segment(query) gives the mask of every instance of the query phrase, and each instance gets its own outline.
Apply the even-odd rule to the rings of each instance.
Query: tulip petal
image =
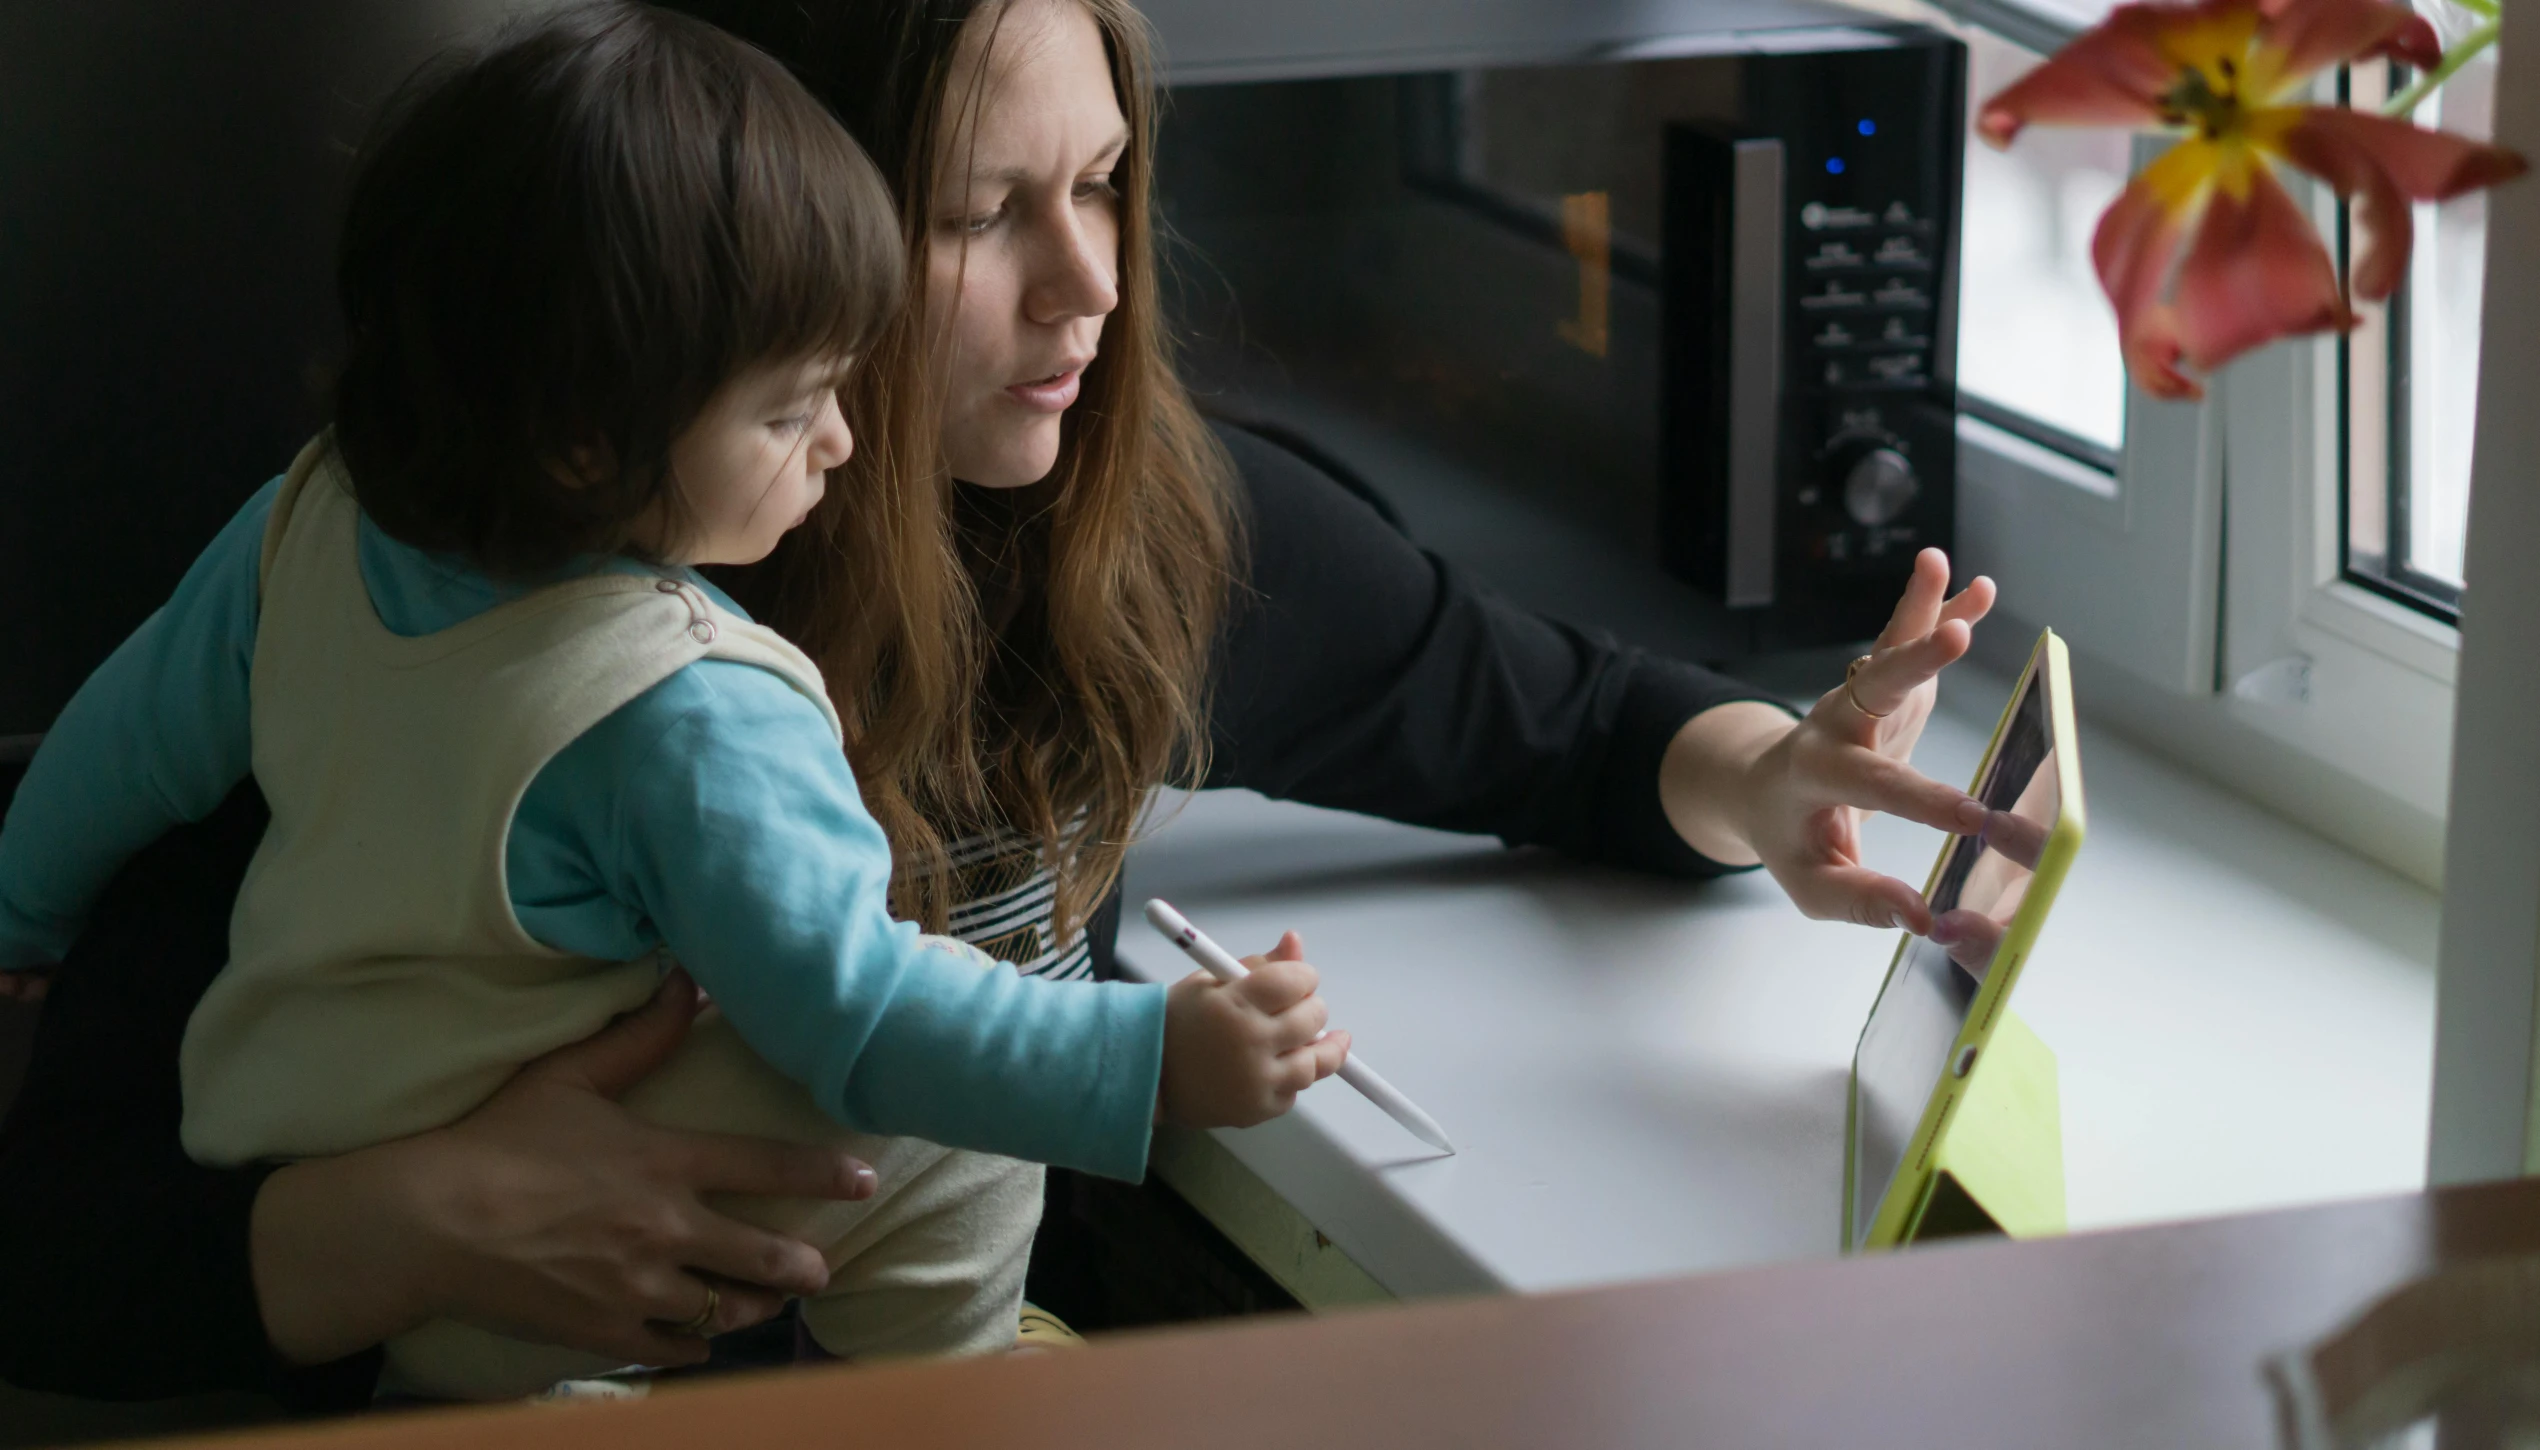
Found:
[[[2161,98],[2179,79],[2179,66],[2163,49],[2162,35],[2206,7],[2169,4],[2132,4],[2119,7],[2107,18],[1982,105],[1976,129],[1991,144],[2003,148],[2030,122],[2071,125],[2139,125],[2159,123]]]
[[[2142,170],[2104,214],[2093,236],[2093,261],[2116,314],[2126,366],[2138,384],[2157,397],[2176,399],[2201,397],[2201,389],[2175,367],[2182,351],[2176,314],[2161,300],[2181,242],[2209,190],[2218,150],[2211,142],[2193,139],[2181,142]]]
[[[2403,277],[2412,242],[2411,201],[2440,201],[2522,175],[2528,164],[2515,152],[2389,118],[2339,108],[2303,107],[2272,142],[2291,164],[2322,179],[2342,197],[2359,197],[2355,220],[2364,242],[2353,270],[2353,287],[2357,295],[2373,301],[2388,296]]]
[[[2262,106],[2327,66],[2370,57],[2394,58],[2419,69],[2430,69],[2440,63],[2443,46],[2432,24],[2409,9],[2380,0],[2261,0],[2267,20],[2260,37],[2261,58],[2270,63],[2272,71],[2252,100]]]
[[[2227,156],[2178,277],[2175,306],[2178,317],[2178,338],[2188,362],[2208,373],[2243,353],[2278,337],[2352,326],[2334,266],[2314,226],[2262,159],[2244,149]]]

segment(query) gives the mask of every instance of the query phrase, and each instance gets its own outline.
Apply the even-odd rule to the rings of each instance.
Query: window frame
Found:
[[[2382,481],[2378,503],[2385,546],[2381,560],[2369,561],[2355,549],[2356,481],[2355,439],[2358,390],[2354,377],[2359,335],[2349,334],[2339,338],[2339,547],[2341,576],[2349,583],[2456,629],[2460,618],[2462,591],[2450,582],[2425,573],[2408,562],[2413,525],[2411,436],[2414,422],[2410,385],[2411,286],[2405,281],[2379,309],[2380,324],[2372,331],[2381,351]],[[2351,207],[2339,207],[2337,254],[2350,259]]]
[[[2339,339],[2340,481],[2340,569],[2346,581],[2457,629],[2461,612],[2461,589],[2449,581],[2420,571],[2410,562],[2414,483],[2413,316],[2414,269],[2383,304],[2356,304],[2367,323]],[[2362,391],[2356,379],[2359,347],[2378,350],[2376,404],[2381,417],[2371,435],[2380,442],[2378,503],[2383,549],[2377,560],[2356,550],[2356,414]],[[2412,72],[2395,62],[2384,62],[2384,73],[2368,84],[2350,68],[2340,69],[2334,85],[2338,105],[2374,104],[2411,82]],[[2334,252],[2343,267],[2352,265],[2355,243],[2352,205],[2335,207]]]
[[[2232,515],[2225,584],[2226,630],[2219,657],[2235,716],[2278,742],[2403,804],[2437,832],[2448,811],[2452,724],[2459,649],[2458,624],[2353,573],[2349,566],[2352,419],[2349,412],[2350,335],[2330,334],[2277,342],[2234,363],[2218,381],[2226,414]],[[2324,186],[2288,174],[2284,180],[2327,238],[2342,235],[2346,208]],[[2309,691],[2300,700],[2271,698],[2258,674],[2281,660],[2302,660]],[[2439,848],[2405,865],[2412,875],[2439,880]],[[2324,78],[2316,98],[2330,104],[2342,91],[2342,77]],[[2354,833],[2371,844],[2385,823],[2356,822]]]

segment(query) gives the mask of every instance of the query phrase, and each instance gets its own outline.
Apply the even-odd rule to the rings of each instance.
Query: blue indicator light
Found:
[[[1825,169],[1829,174],[1840,175],[1846,171],[1846,163],[1840,157],[1829,157],[1825,163]]]
[[[1874,136],[1877,130],[1876,123],[1868,118],[1858,121],[1856,127],[1858,134],[1865,137]]]

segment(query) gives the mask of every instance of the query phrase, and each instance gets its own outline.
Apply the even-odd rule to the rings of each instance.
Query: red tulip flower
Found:
[[[2006,146],[2029,123],[2158,127],[2182,134],[2179,142],[2141,172],[2104,215],[2093,237],[2093,262],[2117,315],[2126,367],[2155,397],[2196,399],[2202,389],[2178,364],[2206,373],[2279,336],[2351,327],[2355,319],[2334,265],[2309,219],[2273,173],[2277,164],[2290,164],[2358,202],[2356,220],[2365,240],[2351,280],[2355,297],[2386,298],[2403,277],[2412,242],[2411,202],[2441,200],[2512,178],[2526,168],[2515,153],[2395,119],[2301,101],[2312,75],[2332,65],[2379,56],[2431,70],[2443,51],[2427,20],[2383,0],[2202,0],[2127,4],[1983,106],[1976,127],[1996,147]]]

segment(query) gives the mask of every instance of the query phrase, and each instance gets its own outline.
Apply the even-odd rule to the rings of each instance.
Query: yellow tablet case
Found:
[[[2027,890],[1968,1009],[1944,1071],[1902,1156],[1902,1165],[1877,1206],[1863,1249],[1989,1232],[2024,1237],[2061,1233],[2066,1221],[2056,1062],[2052,1052],[2005,1004],[2085,835],[2086,820],[2066,646],[2050,629],[2042,632],[1981,761],[1969,790],[1980,790],[2033,676],[2043,673],[2060,805]],[[1855,1244],[1854,1209],[1859,1088],[1857,1047],[1845,1128],[1844,1245]],[[1928,899],[1949,859],[1951,844],[1944,844],[1925,889]],[[1913,938],[1902,939],[1889,969],[1892,981]]]

